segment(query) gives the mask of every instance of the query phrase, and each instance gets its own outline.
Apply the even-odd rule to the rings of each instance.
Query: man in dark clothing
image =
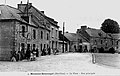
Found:
[[[36,52],[35,47],[33,47],[32,51],[33,52],[31,53]]]
[[[46,51],[45,53],[46,49],[44,47],[42,51],[42,56],[46,55]]]
[[[48,51],[49,56],[51,54],[51,50],[49,46]]]
[[[36,50],[36,57],[39,57],[39,51],[37,47]]]
[[[22,48],[21,51],[21,59],[22,61],[25,57],[24,48]]]
[[[17,51],[11,51],[11,56],[12,54],[11,58],[11,62],[12,61],[18,61],[18,56],[16,52]],[[14,59],[15,60],[13,60],[13,59]]]
[[[29,60],[30,58],[30,56],[31,52],[29,46],[26,51],[26,59]]]

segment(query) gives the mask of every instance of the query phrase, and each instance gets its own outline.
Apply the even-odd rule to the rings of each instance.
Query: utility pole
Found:
[[[27,0],[27,17],[28,15],[28,10],[29,0]]]
[[[5,1],[5,6],[6,4],[6,0]]]
[[[65,52],[64,49],[64,36],[65,26],[64,28],[65,22],[63,22],[63,54]]]

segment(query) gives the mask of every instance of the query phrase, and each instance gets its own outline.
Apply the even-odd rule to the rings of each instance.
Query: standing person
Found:
[[[33,61],[36,60],[36,53],[35,46],[33,46],[32,53],[31,52],[32,58]]]
[[[21,59],[22,61],[25,57],[24,48],[22,48],[21,51]]]
[[[37,46],[36,51],[36,57],[39,57],[39,50]]]
[[[49,46],[48,51],[49,56],[51,54],[51,50]]]
[[[21,54],[19,50],[18,52],[18,60],[22,59],[21,58]]]
[[[93,49],[93,46],[91,50],[92,52],[92,63],[95,64],[95,60],[96,62],[95,57],[94,50],[95,52],[95,46]]]
[[[36,55],[36,50],[34,45],[32,51],[33,55],[37,56]]]
[[[88,52],[87,48],[85,48],[84,51],[85,53]]]
[[[95,54],[93,52],[92,55],[92,63],[95,64],[96,62],[95,58]]]
[[[30,53],[31,55],[30,47],[27,47],[26,54],[26,59],[29,60],[30,60]]]
[[[74,52],[76,52],[77,51],[76,46],[75,44],[74,46]]]
[[[35,47],[36,46],[33,46],[32,53],[35,52],[36,52]]]
[[[42,52],[44,57],[45,54],[46,56],[46,49],[44,47]]]

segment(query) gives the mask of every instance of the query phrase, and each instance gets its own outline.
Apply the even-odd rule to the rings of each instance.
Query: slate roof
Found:
[[[56,24],[59,23],[53,19],[49,17],[45,16],[46,19],[52,24],[58,28],[60,27]]]
[[[77,35],[74,33],[64,33],[64,36],[70,41],[77,41]]]
[[[13,7],[6,5],[0,5],[0,12],[1,12],[0,16],[0,20],[11,19],[15,19],[26,23],[28,22],[24,21],[18,13],[21,13],[21,11]]]
[[[81,34],[71,33],[65,33],[64,36],[70,41],[78,41],[78,39],[82,39],[83,42],[88,42]]]
[[[111,37],[106,34],[106,33],[99,29],[88,28],[87,30],[86,28],[86,32],[90,35],[88,36],[95,37],[106,37],[106,35],[109,39]]]
[[[47,16],[35,7],[31,5],[29,9],[29,13],[30,11],[34,17],[33,18],[38,20],[34,20],[34,22],[38,23],[39,27],[41,24],[45,26],[40,26],[42,27],[47,27],[45,25],[47,24],[43,24],[43,22],[50,23],[54,24],[55,26],[60,27],[55,24],[59,22],[55,21],[53,21],[55,20]],[[48,27],[49,27],[49,26],[48,25]]]
[[[63,41],[63,37],[64,37],[64,41],[69,42],[67,41],[71,41],[68,39],[64,36],[62,35],[64,34],[59,33],[59,41]]]
[[[32,13],[32,17],[31,20],[32,18],[32,23],[40,27],[45,28],[46,27],[49,31],[50,29],[49,28],[50,26],[43,23],[48,23],[48,21],[44,18],[45,14],[38,10],[38,9],[31,5],[29,9],[29,12]]]
[[[120,34],[109,34],[111,35],[113,39],[119,39],[120,41]]]

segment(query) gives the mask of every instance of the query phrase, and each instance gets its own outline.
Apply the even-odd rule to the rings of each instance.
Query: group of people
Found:
[[[32,50],[31,51],[29,46],[28,48],[27,46],[26,53],[23,47],[21,50],[22,51],[11,51],[11,55],[12,55],[10,59],[12,60],[10,61],[20,61],[25,59],[30,60],[35,60],[37,56],[38,58],[39,56],[39,51],[37,47],[36,50],[34,46]]]
[[[54,55],[58,53],[59,51],[59,50],[55,48],[53,49],[52,50],[49,46],[49,48],[45,49],[47,48],[43,48],[41,55],[43,56],[47,55],[51,55],[52,51]]]

